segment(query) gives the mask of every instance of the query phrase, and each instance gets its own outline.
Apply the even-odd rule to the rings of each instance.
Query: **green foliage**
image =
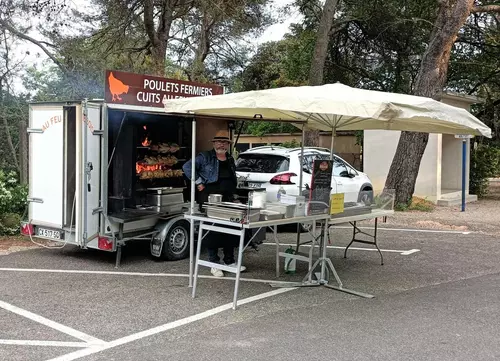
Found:
[[[0,139],[2,140],[0,143],[0,169],[17,171],[16,164],[19,152],[19,127],[22,120],[28,123],[28,108],[26,100],[22,97],[15,97],[10,94],[5,94],[2,102],[0,100]],[[9,140],[9,136],[14,150],[13,152]]]
[[[21,214],[24,213],[27,203],[26,198],[27,200],[28,191],[27,187],[19,184],[16,173],[11,171],[6,172],[0,169],[0,235],[14,234],[19,233],[20,220]]]
[[[498,176],[500,173],[500,148],[491,145],[479,144],[477,148],[471,151],[470,171],[469,182],[469,192],[476,195],[479,197],[485,196],[488,192],[488,178]]]
[[[233,84],[239,87],[234,86],[231,90],[238,91],[258,90],[288,86],[299,86],[308,84],[308,74],[314,47],[315,33],[311,31],[302,31],[295,36],[287,35],[283,40],[272,42],[262,44],[246,66],[242,73],[233,80]]]
[[[454,91],[466,94],[473,94],[479,96],[480,102],[472,106],[472,111],[478,118],[492,129],[493,136],[492,140],[484,140],[485,143],[500,142],[500,28],[497,20],[493,14],[481,13],[470,17],[460,33],[453,49],[448,76],[448,88]]]
[[[281,146],[287,148],[297,148],[301,146],[300,143],[295,139],[290,140],[292,141],[287,141],[282,143]]]
[[[264,122],[257,121],[253,122],[247,122],[246,133],[251,134],[257,136],[263,136],[267,134],[278,133],[290,133],[297,132],[299,128],[297,128],[292,125],[288,123],[272,122]]]
[[[363,146],[364,132],[365,131],[359,130],[357,131],[355,131],[356,142],[356,146],[357,145]]]

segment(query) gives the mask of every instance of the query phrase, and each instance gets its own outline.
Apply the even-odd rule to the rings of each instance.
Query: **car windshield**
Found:
[[[237,171],[257,173],[277,173],[287,171],[289,168],[289,160],[287,157],[275,155],[263,154],[240,154],[236,162],[236,169]]]

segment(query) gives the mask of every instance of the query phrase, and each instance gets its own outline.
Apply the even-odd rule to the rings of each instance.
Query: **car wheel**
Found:
[[[358,203],[362,203],[366,205],[371,205],[373,202],[373,194],[372,189],[366,188],[365,188],[361,190],[358,197]]]
[[[172,261],[184,259],[189,256],[189,231],[190,225],[188,221],[182,220],[178,220],[172,225],[167,233],[165,240],[164,240],[161,257],[162,259]]]

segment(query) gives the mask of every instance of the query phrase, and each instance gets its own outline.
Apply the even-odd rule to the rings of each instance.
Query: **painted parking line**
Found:
[[[139,277],[169,277],[188,278],[189,274],[160,273],[127,272],[111,271],[74,270],[50,269],[14,268],[0,268],[0,271],[11,272],[23,272],[46,273],[54,273],[77,274],[100,275],[134,276]],[[261,279],[247,278],[241,277],[240,281],[248,282],[263,283],[267,284],[270,283],[279,283],[286,284],[295,283],[297,282],[282,281]],[[226,280],[235,281],[235,277],[218,277],[206,275],[200,275],[197,277],[204,279]]]
[[[35,346],[58,347],[82,348],[88,348],[91,344],[84,342],[73,342],[51,341],[27,340],[0,340],[0,345],[8,345],[31,346]]]
[[[409,255],[420,251],[419,249],[403,250],[396,250],[380,249],[381,252],[394,253],[398,253],[402,255]],[[373,251],[377,252],[379,251],[375,248],[365,248],[353,247],[349,247],[349,250],[353,250],[368,251],[373,252]],[[345,247],[337,246],[327,246],[327,248],[332,249],[338,249],[345,250]],[[295,242],[294,244],[290,243],[280,243],[280,246],[289,246],[294,247],[296,246]],[[262,243],[262,245],[270,245],[274,246],[277,244],[273,243],[269,243],[265,242],[266,243]],[[312,247],[310,246],[312,245],[309,244],[305,245],[301,245],[301,247]]]
[[[72,361],[119,346],[144,338],[154,335],[201,320],[232,309],[233,304],[232,302],[201,313],[168,323],[121,338],[115,340],[99,346],[95,346],[77,351],[48,360],[46,361]],[[291,291],[297,288],[282,288],[243,299],[237,302],[239,306]]]
[[[48,327],[52,328],[68,335],[84,341],[89,344],[94,345],[98,345],[105,344],[105,341],[99,339],[81,332],[69,327],[48,319],[42,316],[33,313],[10,304],[6,302],[0,300],[0,307],[6,310],[24,317]]]

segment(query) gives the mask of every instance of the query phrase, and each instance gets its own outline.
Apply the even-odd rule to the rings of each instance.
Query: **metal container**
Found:
[[[294,204],[288,204],[277,202],[273,202],[271,203],[267,203],[266,205],[266,209],[269,210],[278,212],[284,215],[284,218],[293,218],[295,214],[296,205]]]
[[[147,195],[146,199],[147,205],[154,207],[155,210],[160,213],[172,214],[175,213],[181,213],[184,202],[183,193],[183,188],[150,188]]]
[[[182,213],[182,210],[185,205],[185,203],[175,203],[177,204],[172,204],[154,207],[155,210],[159,213],[165,214],[165,215]]]
[[[215,205],[208,205],[203,207],[207,210],[207,216],[213,218],[225,220],[237,223],[243,223],[254,222],[259,221],[260,215],[260,209],[248,209],[242,208],[226,207]]]
[[[173,194],[182,193],[185,188],[179,187],[173,188],[175,187],[158,187],[154,188],[147,188],[148,193],[167,194]]]
[[[274,220],[278,219],[282,219],[284,216],[285,215],[279,212],[266,209],[260,211],[260,220],[263,221]]]
[[[159,194],[155,193],[157,194],[148,194],[147,197],[147,204],[151,205],[152,206],[158,206],[160,207],[172,204],[179,203],[184,203],[183,195],[182,193],[172,194]]]
[[[266,206],[266,196],[267,194],[265,189],[261,189],[257,190],[253,190],[248,193],[248,206],[253,209],[259,208],[260,209],[264,209]]]
[[[208,198],[208,202],[211,203],[218,203],[222,202],[222,200],[223,196],[220,194],[210,194]]]

